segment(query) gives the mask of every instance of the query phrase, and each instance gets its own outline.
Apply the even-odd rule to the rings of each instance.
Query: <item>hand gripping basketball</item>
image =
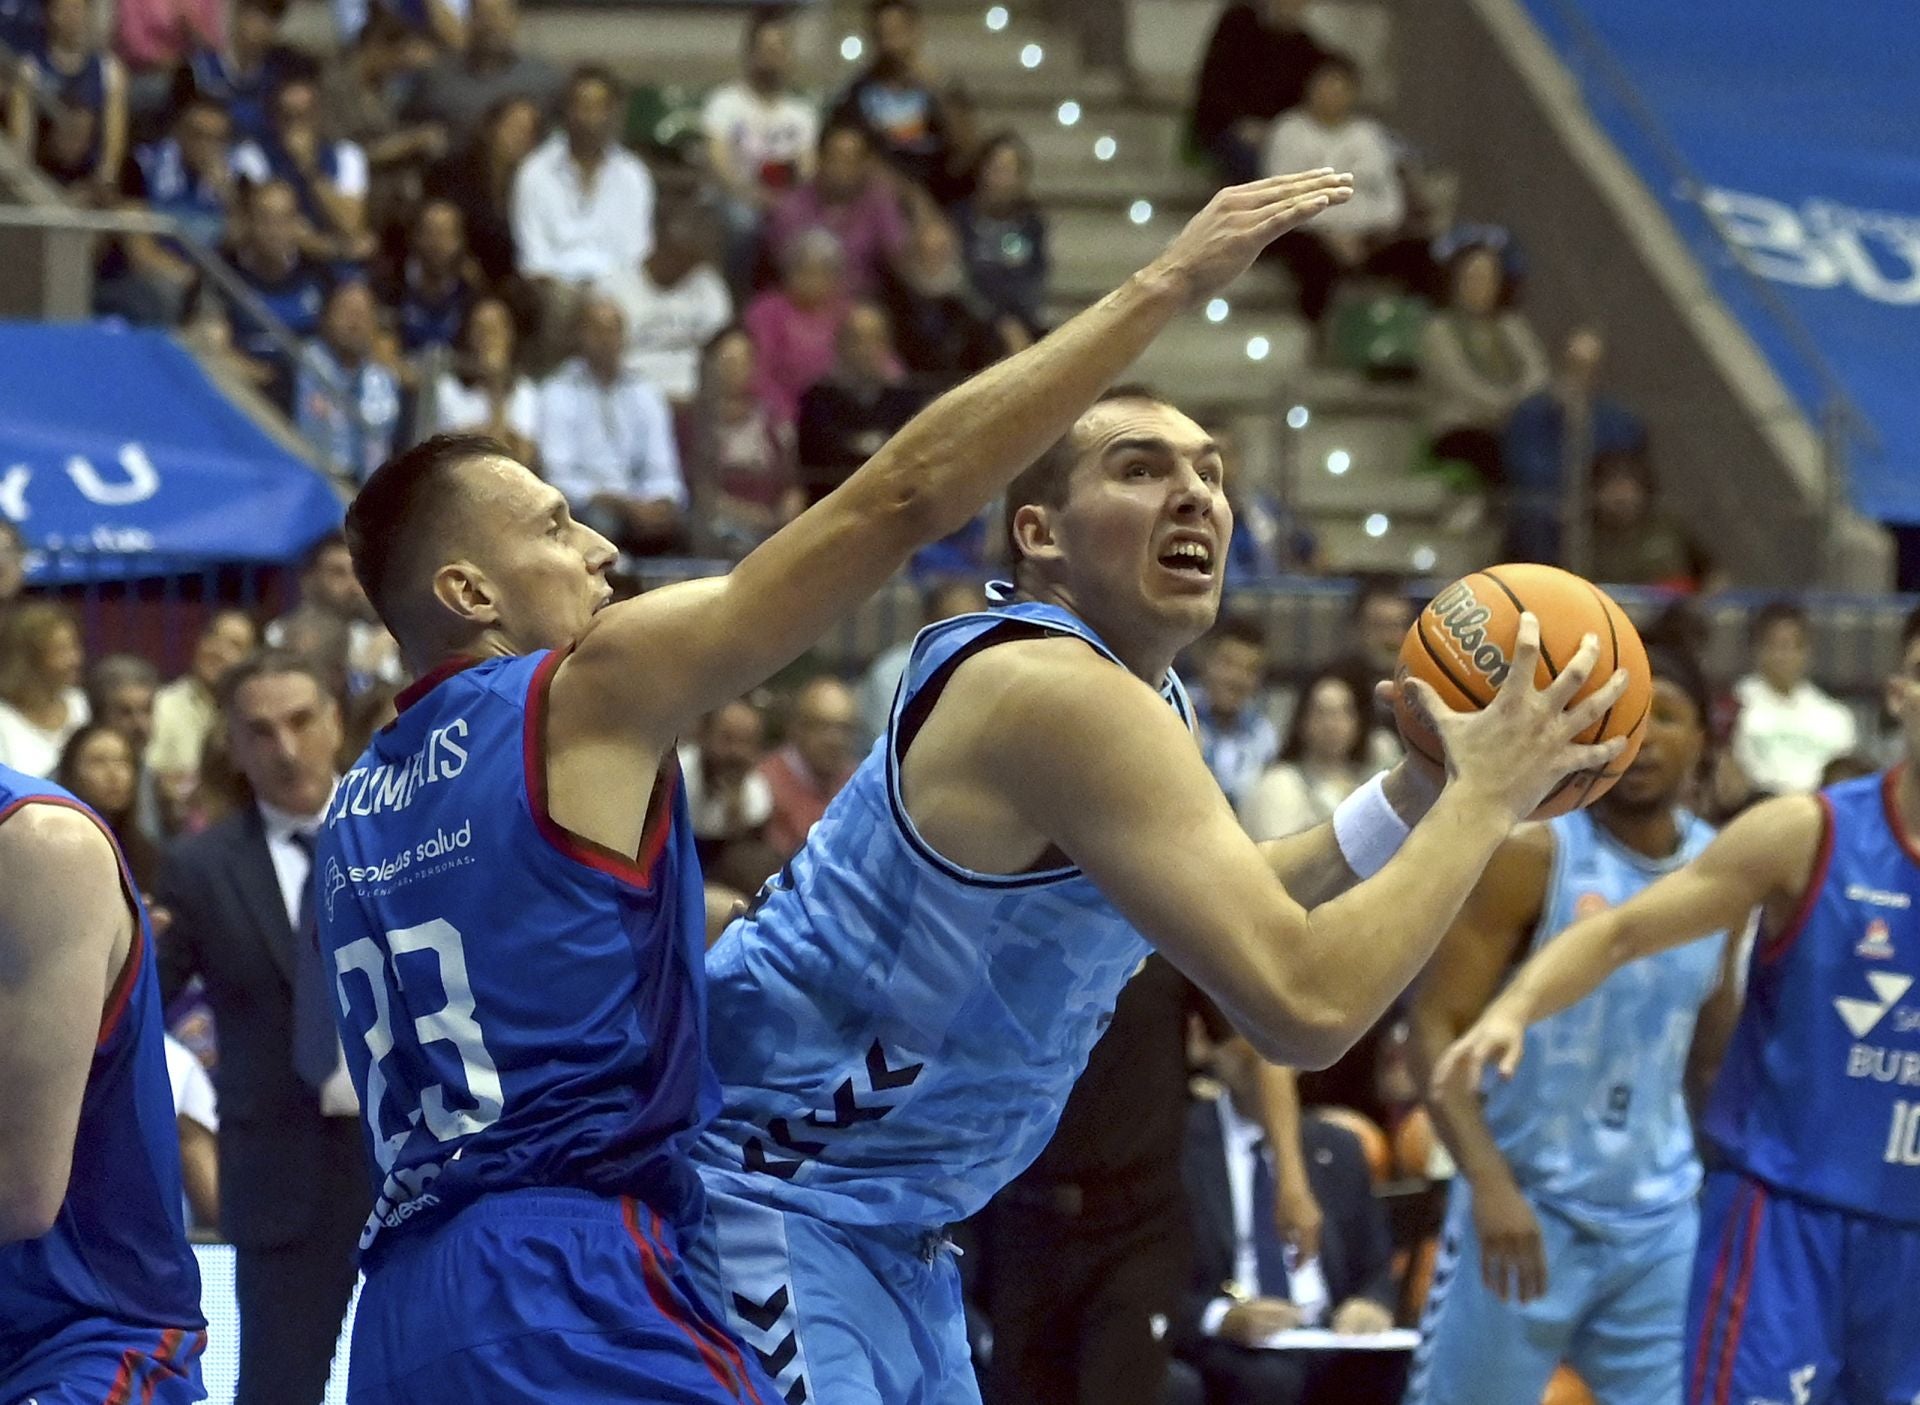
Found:
[[[1626,744],[1622,737],[1584,745],[1575,739],[1599,722],[1627,687],[1627,673],[1617,669],[1604,685],[1570,707],[1594,668],[1599,652],[1598,637],[1587,633],[1577,653],[1544,688],[1534,685],[1540,662],[1540,624],[1532,611],[1520,616],[1510,670],[1490,704],[1476,711],[1452,709],[1424,679],[1408,675],[1399,684],[1442,742],[1453,781],[1486,798],[1517,822],[1529,816],[1564,777],[1579,770],[1604,770]]]

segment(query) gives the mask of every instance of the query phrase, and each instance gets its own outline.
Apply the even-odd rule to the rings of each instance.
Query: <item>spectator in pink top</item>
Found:
[[[830,802],[847,781],[858,762],[858,706],[852,691],[837,678],[819,675],[801,686],[793,697],[786,744],[763,759],[756,769],[770,789],[773,804],[764,837],[783,861],[793,856],[804,844],[808,830],[821,818]]]
[[[116,0],[113,47],[129,72],[129,107],[136,118],[153,115],[167,104],[176,71],[197,49],[220,50],[225,43],[223,0]]]
[[[753,343],[756,357],[755,394],[779,422],[793,423],[801,395],[830,372],[836,361],[838,335],[848,307],[844,256],[838,240],[826,230],[814,229],[800,235],[782,251],[782,284],[755,297],[742,320]]]
[[[860,127],[844,123],[828,127],[821,139],[815,177],[788,194],[773,210],[768,223],[768,244],[777,259],[803,231],[824,228],[838,239],[843,250],[848,291],[857,296],[875,291],[893,258],[905,244],[910,230],[895,188],[875,158],[868,136]]]

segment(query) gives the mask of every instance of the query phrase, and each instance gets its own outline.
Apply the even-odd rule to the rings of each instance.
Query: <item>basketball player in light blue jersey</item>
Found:
[[[1429,1098],[1435,1122],[1460,1169],[1452,1187],[1448,1218],[1408,1391],[1408,1405],[1536,1405],[1558,1364],[1568,1362],[1605,1405],[1674,1404],[1680,1397],[1683,1322],[1697,1226],[1696,1196],[1701,1176],[1684,1085],[1699,1016],[1710,1007],[1722,1033],[1733,1010],[1720,945],[1701,941],[1617,971],[1583,1002],[1528,1031],[1529,1057],[1518,1077],[1479,1096],[1448,1087]],[[1714,831],[1681,807],[1681,795],[1700,765],[1708,700],[1705,682],[1690,658],[1654,650],[1649,720],[1642,749],[1629,771],[1593,808],[1518,829],[1499,851],[1424,975],[1413,1017],[1413,1053],[1422,1076],[1483,1009],[1519,959],[1586,913],[1618,905],[1703,851]]]
[[[972,519],[1180,311],[1227,286],[1273,237],[1350,194],[1350,178],[1319,171],[1223,190],[1135,277],[1038,343],[938,399],[835,491],[719,578],[678,584],[614,604],[605,577],[614,547],[574,518],[568,499],[490,440],[437,436],[382,465],[359,491],[346,521],[355,570],[417,679],[337,789],[315,847],[317,956],[299,990],[331,994],[379,1186],[366,1232],[349,1397],[358,1405],[470,1405],[474,1402],[767,1402],[770,1388],[685,1276],[682,1239],[701,1219],[702,1190],[688,1147],[717,1104],[703,985],[705,911],[674,739],[700,716],[776,672],[904,565],[914,549]]]
[[[1902,728],[1904,760],[1890,772],[1760,804],[1734,819],[1698,857],[1633,900],[1577,923],[1533,957],[1475,1025],[1444,1057],[1435,1078],[1463,1089],[1477,1087],[1489,1063],[1511,1078],[1531,1044],[1526,1025],[1573,1005],[1630,962],[1647,961],[1762,911],[1742,1011],[1702,1126],[1721,1158],[1706,1180],[1688,1306],[1682,1388],[1688,1405],[1907,1405],[1920,1394],[1920,1058],[1920,772],[1920,611],[1905,622],[1900,670],[1887,687],[1887,706]]]
[[[1369,784],[1330,826],[1261,849],[1245,834],[1200,756],[1173,658],[1214,623],[1232,522],[1218,450],[1194,420],[1143,390],[1108,395],[1009,488],[1007,515],[1016,581],[994,591],[995,608],[932,625],[915,641],[886,732],[793,860],[708,955],[721,1112],[695,1150],[709,1189],[709,1227],[694,1265],[789,1402],[903,1405],[978,1400],[944,1225],[971,1215],[1042,1150],[1124,983],[1156,945],[1275,1061],[1324,1065],[1352,1043],[1417,972],[1498,843],[1562,775],[1612,753],[1570,740],[1625,681],[1610,679],[1588,703],[1566,707],[1596,658],[1591,642],[1557,683],[1533,687],[1539,622],[1524,620],[1509,682],[1485,713],[1457,716],[1419,689],[1446,738],[1455,778],[1434,800],[1409,770]],[[1372,880],[1309,913],[1360,875]]]

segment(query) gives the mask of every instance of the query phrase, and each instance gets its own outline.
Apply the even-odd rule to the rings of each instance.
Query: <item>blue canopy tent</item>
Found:
[[[29,579],[36,585],[57,586],[178,576],[232,566],[289,565],[341,522],[344,505],[328,480],[268,433],[222,393],[192,356],[163,334],[104,326],[0,323],[0,512],[17,525],[30,548]]]

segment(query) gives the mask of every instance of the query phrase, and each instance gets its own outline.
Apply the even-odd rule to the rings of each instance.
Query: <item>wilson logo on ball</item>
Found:
[[[1504,650],[1488,638],[1486,627],[1492,613],[1480,602],[1467,584],[1462,580],[1449,587],[1433,600],[1429,607],[1447,633],[1476,669],[1496,688],[1504,683],[1510,671],[1510,662]]]

